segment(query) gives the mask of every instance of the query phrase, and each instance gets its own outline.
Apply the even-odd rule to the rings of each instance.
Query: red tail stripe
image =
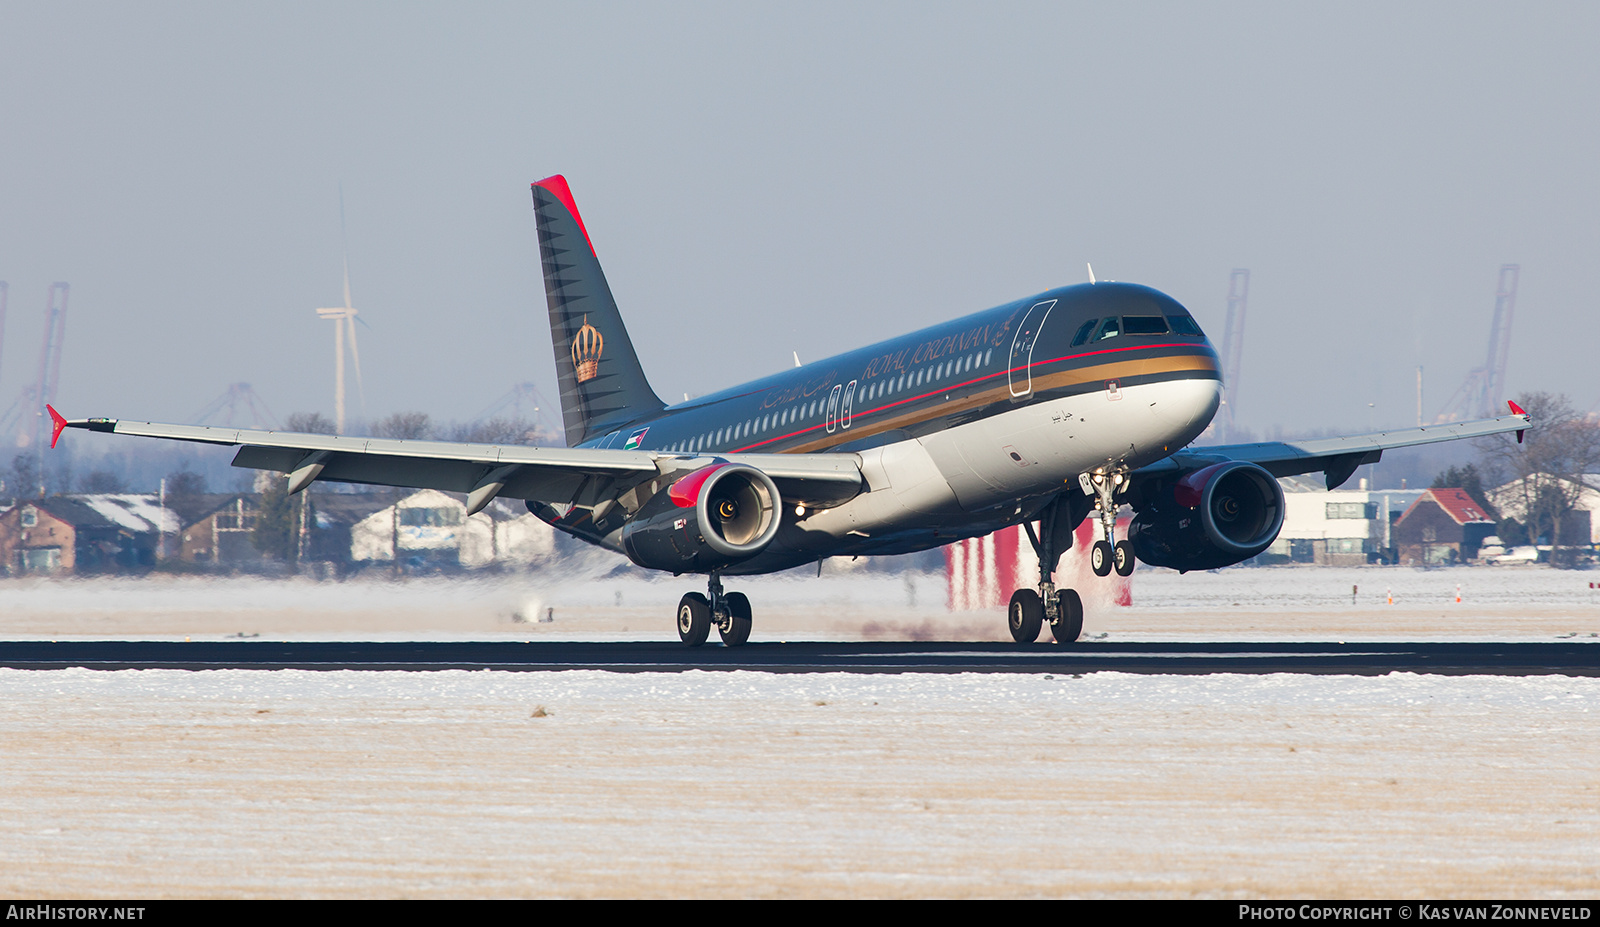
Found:
[[[583,220],[576,206],[565,177],[558,174],[536,182],[533,185],[542,188],[558,199],[571,214],[579,226],[593,255],[594,249]]]

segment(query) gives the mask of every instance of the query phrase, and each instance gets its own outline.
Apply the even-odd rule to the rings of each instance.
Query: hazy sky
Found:
[[[1413,421],[1415,366],[1424,364],[1430,415],[1484,358],[1498,265],[1523,265],[1509,370],[1512,389],[1568,392],[1581,408],[1596,405],[1600,231],[1600,5],[1592,3],[732,4],[0,3],[0,277],[12,287],[0,372],[0,410],[36,375],[46,287],[56,279],[72,283],[59,401],[65,413],[184,422],[235,381],[250,381],[275,412],[333,411],[332,330],[312,310],[341,302],[339,186],[342,182],[369,416],[419,409],[442,419],[469,419],[521,380],[556,394],[528,183],[553,173],[566,174],[651,380],[664,398],[705,392],[862,344],[1085,278],[1086,260],[1100,277],[1149,283],[1187,304],[1220,344],[1229,270],[1253,272],[1239,417],[1249,427],[1356,428]]]

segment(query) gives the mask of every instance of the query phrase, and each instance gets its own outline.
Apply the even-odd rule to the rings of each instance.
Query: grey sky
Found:
[[[1186,303],[1219,341],[1230,268],[1254,273],[1239,418],[1250,427],[1355,428],[1412,421],[1415,365],[1425,364],[1431,413],[1483,359],[1498,265],[1524,267],[1510,362],[1511,388],[1565,391],[1583,408],[1600,402],[1593,364],[1600,216],[1597,178],[1600,5],[1576,4],[442,4],[0,3],[0,277],[12,285],[0,372],[0,408],[35,374],[46,286],[55,279],[73,284],[59,403],[68,414],[183,421],[235,381],[250,381],[277,413],[332,409],[332,331],[312,310],[340,302],[339,183],[343,183],[369,415],[416,409],[465,420],[523,379],[556,392],[527,184],[554,172],[567,176],[648,372],[663,397],[705,392],[908,329],[1083,279],[1087,260],[1101,277],[1150,283]]]

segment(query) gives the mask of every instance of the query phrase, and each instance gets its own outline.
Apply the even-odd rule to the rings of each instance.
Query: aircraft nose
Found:
[[[1221,399],[1221,383],[1216,378],[1196,376],[1170,382],[1167,401],[1157,403],[1153,410],[1175,431],[1184,433],[1192,439],[1207,427],[1219,408]]]

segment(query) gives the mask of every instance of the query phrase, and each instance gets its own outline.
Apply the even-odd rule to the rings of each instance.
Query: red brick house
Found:
[[[169,509],[161,509],[155,496],[146,494],[87,494],[22,500],[0,516],[0,562],[8,575],[102,572],[145,569],[154,565],[162,529],[171,534],[178,528],[178,517]]]
[[[1405,512],[1392,529],[1400,563],[1404,565],[1440,565],[1476,559],[1483,539],[1495,533],[1497,525],[1464,490],[1456,488],[1428,489]]]

